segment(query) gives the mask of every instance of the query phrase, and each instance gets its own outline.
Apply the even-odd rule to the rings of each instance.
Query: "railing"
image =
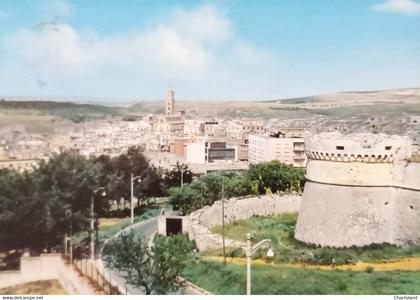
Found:
[[[105,268],[101,270],[89,259],[76,259],[71,262],[68,258],[64,257],[66,263],[72,266],[78,273],[82,277],[88,280],[91,286],[99,292],[108,295],[121,295],[121,293],[118,286],[112,283],[111,278],[106,276]]]

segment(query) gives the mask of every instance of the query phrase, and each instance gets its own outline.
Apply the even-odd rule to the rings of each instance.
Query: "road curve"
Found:
[[[137,223],[124,229],[109,240],[111,240],[119,236],[123,232],[128,232],[132,230],[134,231],[135,236],[143,235],[148,242],[154,233],[157,232],[158,224],[157,217],[153,217],[153,218]],[[116,283],[120,286],[125,288],[125,289],[128,294],[139,295],[145,295],[144,290],[139,288],[128,285],[125,284],[125,280],[121,275],[113,270],[106,267],[104,263],[103,264],[104,268],[110,277],[112,281]]]

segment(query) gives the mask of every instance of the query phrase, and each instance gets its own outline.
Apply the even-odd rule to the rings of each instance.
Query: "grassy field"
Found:
[[[231,223],[225,226],[226,236],[232,239],[237,240],[245,241],[247,232],[251,233],[255,243],[266,238],[271,238],[275,255],[274,262],[279,263],[305,263],[326,265],[331,264],[334,258],[335,264],[352,264],[360,261],[367,262],[375,262],[410,257],[420,256],[420,246],[403,247],[399,247],[387,244],[374,245],[363,247],[337,248],[323,247],[319,247],[302,243],[294,239],[295,226],[297,218],[297,214],[283,214],[278,216],[266,217],[256,217]],[[243,251],[237,250],[227,252],[233,256],[244,256]],[[213,233],[221,234],[222,230],[221,226],[216,226],[212,228]],[[210,251],[204,254],[211,255],[220,255],[220,250],[215,251]],[[257,257],[264,257],[264,250]]]
[[[328,271],[309,269],[284,268],[258,265],[252,267],[252,294],[285,295],[310,295],[317,294],[366,295],[383,294],[391,295],[398,294],[420,294],[420,271],[396,271],[378,272],[369,269],[363,272],[341,271],[340,270]],[[190,264],[184,271],[183,276],[201,287],[215,294],[228,295],[245,294],[246,268],[243,266],[198,260]]]
[[[0,295],[65,295],[67,294],[60,284],[58,280],[47,280],[43,281],[36,281],[23,284],[5,288],[0,289]]]

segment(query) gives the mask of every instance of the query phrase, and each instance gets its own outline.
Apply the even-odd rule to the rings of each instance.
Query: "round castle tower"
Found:
[[[375,243],[388,243],[400,245],[409,244],[420,244],[420,163],[410,163],[411,151],[411,141],[407,137],[370,134],[359,134],[347,136],[336,133],[324,133],[305,138],[305,151],[308,158],[306,180],[303,198],[296,227],[295,237],[302,242],[324,246],[340,247],[359,246]]]

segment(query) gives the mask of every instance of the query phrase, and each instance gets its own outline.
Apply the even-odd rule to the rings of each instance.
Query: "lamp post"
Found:
[[[95,229],[94,218],[94,198],[95,194],[101,190],[103,190],[102,194],[100,195],[105,196],[106,196],[105,188],[104,187],[100,187],[94,190],[93,191],[91,196],[90,211],[90,230],[89,234],[90,242],[90,258],[93,262],[94,260],[94,233]]]
[[[251,267],[252,255],[266,244],[268,244],[270,248],[267,252],[267,256],[269,257],[273,257],[274,255],[273,251],[271,247],[271,239],[265,239],[259,242],[253,247],[252,248],[251,239],[251,234],[248,233],[247,236],[246,256],[247,258],[247,274],[246,291],[247,295],[251,295]]]
[[[130,184],[130,193],[131,211],[131,224],[134,224],[134,194],[133,196],[134,190],[133,192],[134,186],[134,181],[137,180],[138,180],[139,184],[141,181],[141,176],[136,176],[134,177],[133,173],[131,173]]]
[[[68,237],[66,233],[65,238],[65,253],[67,257],[67,254],[71,263],[73,260],[73,254],[72,235],[72,209],[71,207],[65,210],[68,226]]]

